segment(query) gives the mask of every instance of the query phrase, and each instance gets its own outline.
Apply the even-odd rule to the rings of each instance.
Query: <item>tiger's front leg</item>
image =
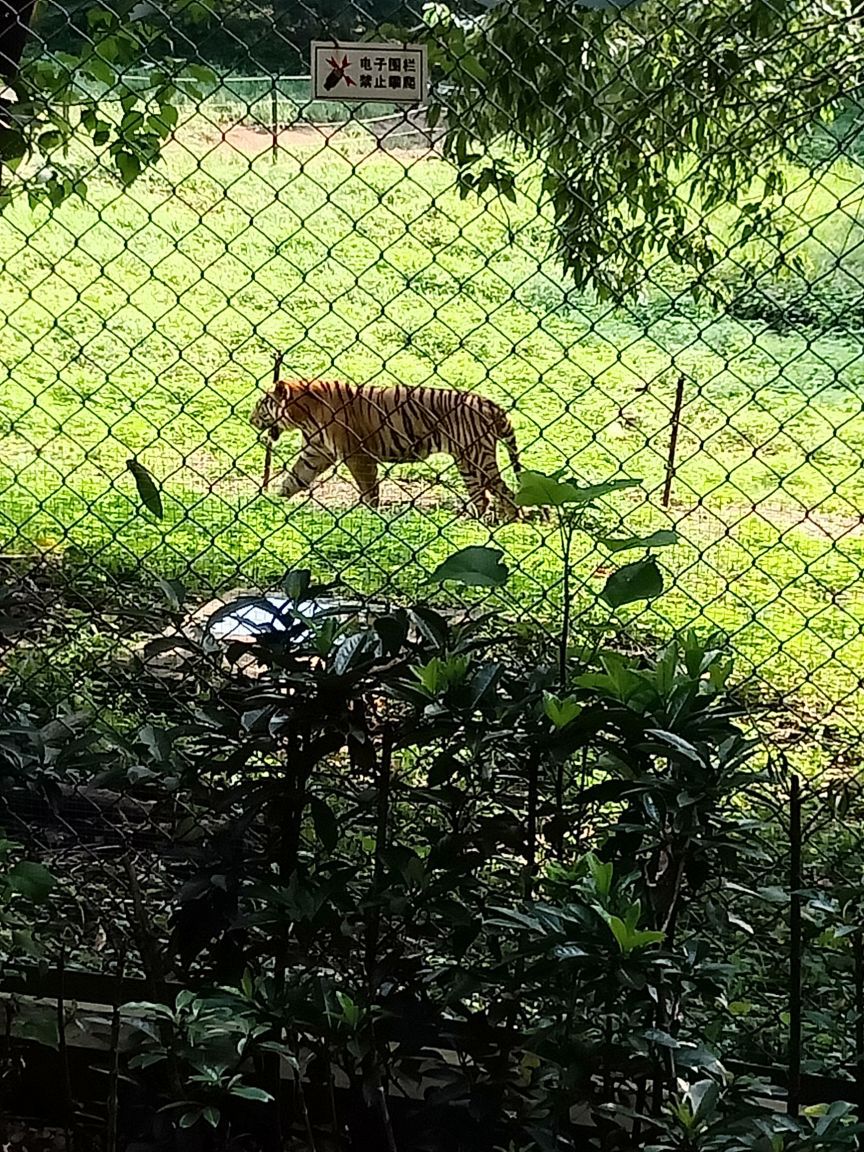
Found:
[[[329,455],[317,448],[306,445],[299,456],[290,472],[286,474],[279,488],[279,493],[282,497],[289,498],[294,496],[310,487],[314,480],[329,468],[333,462]]]

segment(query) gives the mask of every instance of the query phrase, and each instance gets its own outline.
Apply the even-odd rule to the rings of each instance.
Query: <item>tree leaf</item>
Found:
[[[649,729],[645,733],[674,749],[691,762],[700,764],[704,763],[704,757],[694,745],[682,737],[673,732],[659,729]]]
[[[293,569],[286,574],[281,585],[285,595],[296,603],[302,600],[308,593],[311,582],[311,571],[307,569]]]
[[[156,582],[163,594],[170,607],[178,611],[182,608],[186,598],[186,589],[180,580],[157,578]]]
[[[135,481],[139,497],[142,503],[156,518],[162,520],[164,513],[160,493],[151,475],[145,467],[133,458],[129,458],[126,464]]]
[[[212,1105],[209,1105],[203,1108],[202,1113],[203,1117],[212,1128],[217,1128],[220,1122],[221,1116],[220,1110]]]
[[[588,505],[595,500],[619,490],[639,485],[642,481],[626,478],[622,478],[588,486],[581,486],[573,480],[560,480],[560,474],[547,475],[537,472],[527,470],[520,473],[519,480],[519,487],[516,494],[516,503],[522,506],[562,506],[568,504]]]
[[[689,1107],[694,1123],[700,1123],[706,1119],[714,1109],[719,1098],[719,1087],[714,1080],[706,1079],[691,1085],[684,1098]]]
[[[7,882],[12,889],[21,895],[37,903],[44,902],[55,886],[56,882],[55,878],[42,864],[32,861],[19,861],[7,873]]]
[[[27,154],[28,148],[25,137],[20,131],[9,128],[0,128],[0,160],[6,162],[20,160]]]
[[[114,160],[116,166],[120,174],[122,182],[126,186],[131,185],[139,175],[141,170],[141,164],[137,155],[127,151],[121,151],[116,153]]]
[[[561,698],[547,692],[544,696],[544,713],[552,722],[556,729],[561,729],[565,727],[581,713],[583,709],[581,704],[572,696]]]
[[[519,506],[533,507],[560,506],[578,500],[578,489],[572,484],[560,482],[555,476],[549,476],[526,469],[519,474],[519,486],[514,500]]]
[[[577,945],[572,943],[562,943],[553,947],[552,954],[556,959],[567,960],[582,958],[588,955],[584,950]]]
[[[373,655],[378,646],[378,639],[377,634],[367,631],[363,631],[349,636],[340,643],[333,657],[332,669],[336,676],[344,675],[348,671]]]
[[[235,1086],[230,1089],[232,1095],[249,1100],[261,1102],[269,1102],[273,1100],[272,1095],[263,1089],[240,1084]]]
[[[500,550],[482,546],[469,546],[454,553],[439,565],[428,579],[427,583],[439,583],[454,581],[470,586],[500,587],[506,582],[509,575],[508,567],[500,561],[503,554]]]
[[[576,480],[572,478],[567,482],[576,491],[579,503],[588,503],[616,492],[639,486],[643,483],[641,479],[623,477],[603,482],[594,485],[580,486]]]
[[[664,547],[678,543],[680,538],[677,532],[670,530],[659,530],[647,536],[634,536],[623,538],[598,538],[598,542],[613,553],[634,549],[646,549],[654,547]]]
[[[661,942],[664,938],[664,933],[660,931],[633,929],[617,916],[610,915],[605,917],[622,953],[627,954],[655,943]]]
[[[654,598],[663,592],[663,580],[662,575],[653,556],[627,565],[613,572],[607,579],[600,598],[614,609],[633,602]]]
[[[596,890],[604,900],[610,895],[614,871],[614,866],[611,861],[603,862],[594,853],[589,853],[586,858]]]

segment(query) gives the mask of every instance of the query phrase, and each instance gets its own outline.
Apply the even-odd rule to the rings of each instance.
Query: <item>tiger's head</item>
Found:
[[[279,381],[257,401],[250,416],[250,424],[261,432],[263,439],[277,440],[281,432],[287,427],[299,427],[302,423],[304,414],[299,409],[297,403],[305,389],[302,384],[287,383]]]

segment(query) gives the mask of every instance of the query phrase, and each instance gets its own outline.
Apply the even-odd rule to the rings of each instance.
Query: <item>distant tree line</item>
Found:
[[[149,53],[154,60],[163,61],[167,55],[183,61],[191,60],[211,67],[220,72],[292,74],[308,73],[310,41],[320,39],[357,40],[389,24],[412,28],[420,23],[419,3],[414,7],[402,0],[273,0],[259,4],[252,0],[219,0],[215,3],[180,3],[172,6],[169,20],[159,20],[160,34]],[[46,50],[79,52],[90,31],[86,17],[90,4],[75,0],[62,6],[42,5],[33,24],[34,35],[27,49],[30,55]]]

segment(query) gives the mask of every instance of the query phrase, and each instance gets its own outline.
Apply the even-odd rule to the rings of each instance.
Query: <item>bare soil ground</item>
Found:
[[[395,158],[413,162],[427,155],[436,155],[435,139],[423,126],[414,124],[399,117],[388,117],[376,122],[353,121],[348,124],[315,124],[303,123],[280,128],[276,136],[277,149],[291,154],[340,143],[349,143],[367,149],[370,157],[382,151]],[[213,147],[225,146],[253,158],[272,151],[274,142],[272,132],[265,128],[238,124],[207,132],[206,137]]]

